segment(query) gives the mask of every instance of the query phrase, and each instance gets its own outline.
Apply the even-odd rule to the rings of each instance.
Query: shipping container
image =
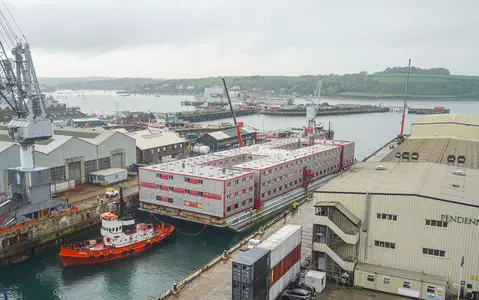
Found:
[[[294,280],[299,273],[300,269],[301,251],[301,226],[293,225],[286,225],[272,235],[257,247],[270,250],[270,280],[269,299],[276,299],[292,280]]]
[[[268,274],[264,274],[264,275],[253,282],[249,284],[233,281],[232,288],[232,299],[237,300],[261,300],[268,299],[269,278]]]
[[[315,289],[316,293],[321,293],[324,289],[326,285],[326,274],[327,273],[318,271],[312,270],[311,270],[305,275],[304,280],[305,285],[306,285]]]
[[[270,251],[262,248],[254,247],[249,251],[245,253],[236,259],[232,264],[232,277],[233,281],[235,281],[248,284],[265,275],[269,274],[270,268],[270,259],[269,255]]]
[[[274,300],[288,287],[289,283],[295,280],[298,275],[300,271],[300,266],[301,264],[299,260],[298,262],[291,267],[288,271],[273,284],[270,286],[269,291],[269,300]]]

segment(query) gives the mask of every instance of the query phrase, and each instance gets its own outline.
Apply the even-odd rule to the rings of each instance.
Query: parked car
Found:
[[[284,291],[281,295],[281,299],[284,300],[311,300],[312,298],[311,292],[307,290],[298,288],[294,288],[296,289],[288,289]]]
[[[111,188],[107,188],[105,192],[105,196],[108,198],[115,197],[119,195],[119,190],[117,189]]]

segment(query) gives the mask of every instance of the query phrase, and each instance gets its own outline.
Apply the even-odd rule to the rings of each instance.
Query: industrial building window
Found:
[[[388,285],[391,283],[391,279],[389,278],[384,278],[383,280],[383,284]]]
[[[367,281],[374,282],[375,278],[373,275],[368,275],[367,277]]]
[[[198,180],[198,184],[203,184],[203,180],[199,179],[201,180]]]
[[[411,283],[407,281],[404,281],[403,284],[403,288],[405,288],[410,289],[411,287]]]
[[[434,286],[427,286],[427,293],[435,293],[436,287]]]
[[[380,247],[392,249],[395,249],[395,243],[390,242],[378,241],[376,239],[375,244],[375,246]]]
[[[445,251],[441,250],[427,248],[423,248],[423,254],[434,256],[443,257],[445,257]]]
[[[433,220],[426,219],[425,221],[427,226],[439,227],[446,228],[447,228],[447,222],[443,221]]]
[[[173,180],[174,176],[172,175],[168,175],[168,179],[171,180]]]
[[[237,202],[234,206],[234,209],[237,209],[239,205],[238,204]]]
[[[97,170],[97,160],[92,160],[88,161],[85,161],[85,173],[88,174],[92,172],[98,171]]]
[[[101,170],[109,169],[110,167],[110,158],[108,157],[104,158],[102,158],[98,159],[98,169]]]
[[[173,198],[168,198],[168,202],[170,203],[173,203]]]
[[[231,207],[227,207],[227,212],[230,212],[231,211]]]
[[[397,217],[398,217],[397,215],[382,213],[377,213],[377,219],[388,220],[393,221],[397,221]]]
[[[51,180],[52,182],[56,182],[60,181],[65,180],[65,166],[60,166],[62,167],[57,167],[51,168]]]
[[[173,191],[173,187],[168,187],[169,192],[170,191]]]
[[[185,190],[185,194],[189,194],[190,190],[186,189]]]

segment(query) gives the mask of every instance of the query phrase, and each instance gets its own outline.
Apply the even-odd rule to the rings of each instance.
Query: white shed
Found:
[[[104,186],[105,186],[119,182],[120,182],[127,179],[127,172],[125,169],[117,168],[109,168],[111,169],[99,170],[101,171],[91,172],[89,175],[89,182],[94,184],[98,184]]]

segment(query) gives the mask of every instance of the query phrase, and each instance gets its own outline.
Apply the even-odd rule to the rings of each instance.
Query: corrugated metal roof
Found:
[[[136,146],[141,150],[145,150],[165,146],[182,143],[186,142],[186,140],[178,136],[176,133],[168,131],[162,132],[151,132],[148,130],[143,130],[141,131],[136,131],[125,133],[127,135],[135,139],[136,141]]]
[[[412,125],[419,124],[427,124],[448,123],[456,123],[472,125],[479,126],[479,115],[453,114],[438,114],[436,115],[426,115],[422,117],[416,121],[412,123]]]
[[[216,132],[211,132],[206,134],[208,134],[217,140],[221,140],[230,138],[231,136],[222,131],[218,131]]]
[[[0,141],[0,152],[2,152],[13,146],[15,146],[19,147],[19,145],[12,142],[6,142]]]
[[[111,131],[104,131],[102,132],[94,137],[95,138],[87,138],[79,137],[79,139],[80,139],[95,145],[99,145],[100,144],[109,138],[117,132]],[[119,133],[117,134],[122,134],[120,133]]]
[[[411,153],[416,152],[419,154],[418,162],[431,162],[444,164],[448,164],[447,157],[450,155],[454,155],[456,159],[461,155],[465,157],[465,166],[468,168],[479,169],[479,142],[456,139],[444,138],[438,138],[422,139],[408,138],[396,148],[385,156],[381,161],[390,162],[398,161],[395,157],[396,152],[407,152]]]
[[[220,140],[229,139],[237,136],[236,128],[231,128],[220,131],[206,133],[217,140]],[[256,132],[256,129],[249,127],[241,127],[240,130],[241,134],[247,134],[251,133]]]
[[[71,139],[75,138],[71,136],[58,135],[54,135],[51,139],[43,141],[37,142],[35,144],[35,151],[41,152],[45,154],[47,154],[53,151]]]
[[[462,168],[455,166],[431,163],[411,162],[406,163],[390,162],[383,162],[379,163],[360,163],[356,164],[348,171],[328,182],[317,191],[322,192],[353,193],[378,193],[402,195],[406,194],[411,195],[417,195],[479,206],[479,200],[477,196],[479,192],[479,170]],[[459,168],[465,172],[465,176],[460,176],[454,174]],[[375,170],[378,165],[384,166],[385,170]]]
[[[109,168],[111,169],[107,169],[93,172],[89,173],[90,175],[105,176],[121,173],[126,172],[126,170],[119,168]]]

